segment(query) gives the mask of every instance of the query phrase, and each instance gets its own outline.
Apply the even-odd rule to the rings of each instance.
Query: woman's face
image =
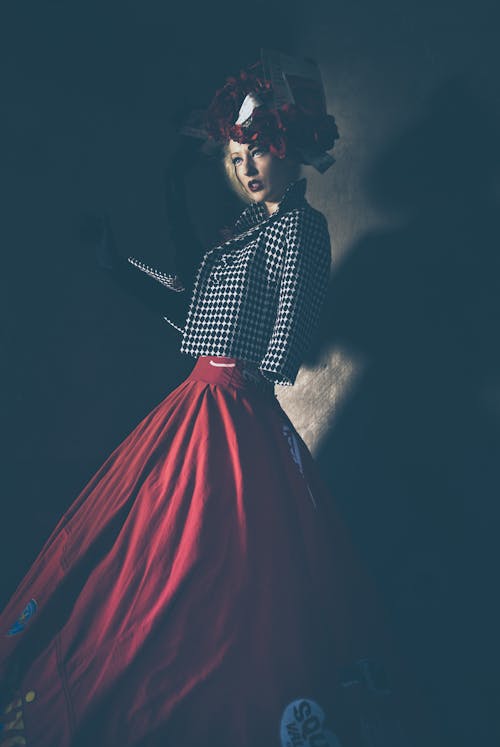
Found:
[[[255,202],[264,202],[270,214],[274,211],[285,189],[293,177],[292,164],[288,158],[281,159],[273,155],[268,149],[256,143],[247,143],[241,144],[235,141],[229,140],[229,147],[230,158],[237,178],[248,196]]]

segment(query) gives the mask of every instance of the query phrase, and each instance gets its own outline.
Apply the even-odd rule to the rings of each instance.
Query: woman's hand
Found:
[[[106,270],[111,271],[116,270],[123,265],[124,260],[119,254],[111,227],[111,223],[108,215],[104,214],[84,214],[81,218],[79,231],[82,242],[90,247],[94,250],[96,259],[99,267]]]
[[[113,233],[109,218],[106,214],[105,216],[100,217],[100,231],[95,244],[95,248],[97,261],[100,267],[107,270],[116,270],[118,265],[123,263],[123,258],[119,255]]]

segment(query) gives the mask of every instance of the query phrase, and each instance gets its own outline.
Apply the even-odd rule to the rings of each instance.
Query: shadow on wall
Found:
[[[440,745],[500,744],[496,687],[498,662],[493,658],[500,621],[495,599],[500,485],[500,358],[498,336],[500,325],[500,266],[496,181],[499,158],[497,117],[490,107],[458,79],[453,79],[436,91],[423,118],[393,141],[375,160],[365,181],[371,199],[379,206],[399,216],[397,229],[369,234],[352,247],[335,273],[320,333],[325,344],[362,353],[368,364],[317,454],[321,469],[366,559],[378,579],[415,681],[432,707]]]

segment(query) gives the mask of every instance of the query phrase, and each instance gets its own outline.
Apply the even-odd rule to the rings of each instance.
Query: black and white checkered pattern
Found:
[[[149,266],[133,257],[129,257],[128,262],[159,282],[164,285],[170,290],[177,292],[183,292],[185,288],[180,279],[175,273],[165,273]]]
[[[212,355],[233,357],[256,363],[264,376],[273,383],[284,385],[293,384],[317,322],[328,284],[331,258],[328,226],[324,215],[311,207],[305,198],[306,179],[302,178],[289,184],[275,212],[269,216],[264,205],[256,203],[245,209],[236,222],[233,238],[205,253],[197,274],[182,336],[180,351],[193,356]]]

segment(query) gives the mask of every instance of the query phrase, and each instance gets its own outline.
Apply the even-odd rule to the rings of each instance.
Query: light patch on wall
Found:
[[[332,351],[326,353],[319,365],[313,368],[302,366],[293,387],[276,387],[277,398],[313,455],[317,452],[323,440],[335,425],[336,418],[365,369],[366,365],[362,355],[337,347]]]

